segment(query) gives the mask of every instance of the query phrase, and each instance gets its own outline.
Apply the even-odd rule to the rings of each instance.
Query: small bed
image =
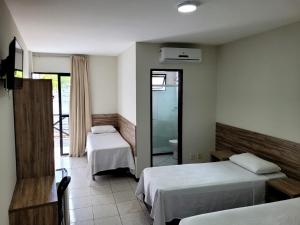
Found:
[[[278,172],[258,175],[230,161],[217,162],[192,164],[146,168],[141,175],[136,192],[136,196],[151,207],[151,216],[154,220],[153,225],[162,225],[175,219],[180,219],[200,214],[264,203],[265,199],[265,182],[270,179],[274,178],[285,177],[285,174]]]
[[[99,129],[102,131],[96,132],[96,131],[88,133],[87,137],[86,152],[87,150],[88,165],[91,175],[93,179],[96,174],[100,172],[122,168],[129,168],[132,174],[135,170],[135,166],[131,148],[130,146],[119,133],[114,129]]]
[[[284,225],[282,224],[291,225],[300,225],[300,198],[293,199],[277,202],[247,207],[216,212],[187,218],[181,220],[180,225],[239,225]]]

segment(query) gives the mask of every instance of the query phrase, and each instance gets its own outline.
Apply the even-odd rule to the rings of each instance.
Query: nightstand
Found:
[[[266,182],[266,200],[267,202],[271,202],[288,199],[293,198],[300,197],[300,181],[290,178],[279,178],[277,179],[273,179]]]
[[[229,150],[217,150],[219,151],[215,151],[211,153],[211,161],[215,162],[218,161],[222,161],[229,160],[229,156],[230,157],[235,154],[237,154]]]

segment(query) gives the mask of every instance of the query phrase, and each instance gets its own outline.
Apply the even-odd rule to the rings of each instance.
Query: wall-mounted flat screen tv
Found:
[[[20,89],[22,88],[23,84],[23,51],[20,45],[16,39],[15,37],[10,44],[9,47],[9,54],[7,58],[3,60],[1,60],[0,69],[0,77],[4,82],[4,87],[9,90]]]
[[[6,81],[5,85],[7,89],[21,89],[23,85],[23,50],[18,42],[16,38],[15,37],[11,43],[10,42],[9,49],[9,53],[7,67]]]

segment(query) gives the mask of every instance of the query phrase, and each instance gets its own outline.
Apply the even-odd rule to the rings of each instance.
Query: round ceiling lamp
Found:
[[[183,13],[191,13],[197,10],[197,9],[200,4],[200,2],[199,1],[187,0],[182,2],[177,5],[178,12]]]

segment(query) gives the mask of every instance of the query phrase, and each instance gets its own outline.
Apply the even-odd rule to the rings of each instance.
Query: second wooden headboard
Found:
[[[281,167],[283,172],[287,174],[290,177],[300,180],[300,144],[266,135],[243,129],[226,125],[225,124],[217,123],[216,126],[216,150],[220,150],[227,149],[237,153],[250,152],[260,157],[273,162],[277,164]]]

